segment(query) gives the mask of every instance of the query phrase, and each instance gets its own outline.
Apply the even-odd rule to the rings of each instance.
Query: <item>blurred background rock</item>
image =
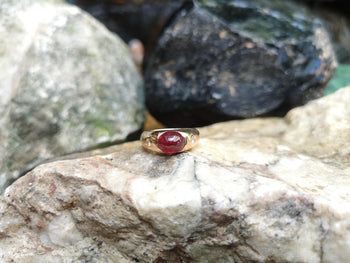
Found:
[[[326,87],[325,92],[326,95],[332,93],[340,88],[350,84],[350,44],[350,5],[349,1],[335,0],[315,1],[299,0],[308,6],[313,12],[321,18],[329,33],[339,64],[334,76]]]
[[[322,96],[327,83],[332,76],[336,65],[333,50],[340,64],[346,63],[349,56],[348,33],[348,20],[345,9],[348,6],[341,1],[283,1],[268,0],[262,1],[159,1],[113,1],[71,0],[70,2],[80,6],[101,21],[112,31],[118,34],[128,43],[135,44],[134,39],[139,39],[144,46],[144,56],[143,65],[139,65],[140,71],[144,71],[146,99],[147,107],[157,120],[168,126],[199,126],[223,120],[270,115],[283,115],[288,109],[303,104],[312,99]],[[195,21],[190,19],[187,24],[180,24],[190,16],[194,17],[196,12],[203,9],[209,12],[206,17],[218,18],[219,22],[210,21],[212,27],[198,33],[198,25],[193,25]],[[214,39],[216,27],[223,22],[229,28],[228,32],[234,32],[240,35],[234,39],[228,34],[226,41],[220,43]],[[223,54],[241,41],[249,41],[255,44],[260,43],[248,53],[245,47],[238,48],[233,55]],[[334,84],[326,88],[326,94],[334,91]],[[260,66],[256,61],[264,61],[265,65]],[[181,33],[177,28],[181,26],[185,29]],[[199,34],[206,34],[206,37],[198,38]],[[211,67],[219,67],[210,73]],[[182,57],[186,57],[186,61],[182,63]],[[220,58],[215,59],[218,54],[222,54]],[[332,42],[331,47],[327,34]],[[208,62],[204,62],[205,55]]]
[[[0,192],[14,180],[45,160],[71,153],[83,151],[121,142],[131,138],[135,139],[143,124],[145,112],[143,86],[142,79],[135,66],[128,46],[118,37],[90,16],[76,7],[60,1],[51,0],[35,1],[4,1],[0,5],[0,90],[1,94],[0,103]]]
[[[108,29],[117,34],[127,43],[134,39],[138,39],[144,44],[146,57],[148,56],[156,44],[163,29],[172,18],[182,9],[192,5],[192,1],[188,0],[105,0],[67,0],[67,2],[77,5],[92,15],[104,24],[105,24]]]

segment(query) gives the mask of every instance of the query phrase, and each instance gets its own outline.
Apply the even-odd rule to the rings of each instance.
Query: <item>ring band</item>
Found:
[[[148,131],[144,131],[141,135],[141,139],[142,145],[146,150],[150,150],[158,153],[173,154],[190,150],[199,142],[199,131],[194,128],[168,128],[166,129],[159,129]]]

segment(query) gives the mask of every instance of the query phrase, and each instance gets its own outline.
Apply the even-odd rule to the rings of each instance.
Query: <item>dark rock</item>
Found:
[[[331,76],[336,65],[334,55],[327,34],[319,20],[313,18],[297,4],[283,1],[263,1],[246,0],[242,1],[198,1],[192,10],[181,13],[164,32],[148,65],[145,77],[147,105],[152,115],[162,122],[170,126],[198,126],[229,119],[252,117],[273,112],[279,109],[287,110],[322,95],[323,88]]]

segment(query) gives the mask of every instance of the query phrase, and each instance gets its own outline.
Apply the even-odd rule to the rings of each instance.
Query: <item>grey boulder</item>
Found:
[[[80,9],[59,1],[33,1],[25,0],[15,1],[3,0],[0,7],[0,143],[0,193],[13,180],[42,161],[59,155],[90,149],[102,144],[124,141],[128,136],[141,128],[144,118],[144,104],[142,80],[135,67],[127,47],[117,36],[112,34],[102,25]]]

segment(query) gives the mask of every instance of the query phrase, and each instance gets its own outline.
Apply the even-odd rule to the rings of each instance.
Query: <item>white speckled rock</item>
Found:
[[[141,129],[144,118],[144,110],[142,80],[133,62],[128,48],[120,39],[91,17],[77,8],[58,0],[1,0],[0,9],[0,160],[0,193],[11,182],[21,174],[44,160],[65,154],[93,148],[100,144],[124,141],[129,135]]]
[[[0,214],[0,259],[4,262],[27,260],[26,262],[191,262],[270,262],[347,263],[350,255],[350,166],[348,161],[350,130],[350,86],[334,94],[291,111],[285,119],[256,119],[223,123],[201,129],[202,137],[201,144],[190,152],[169,156],[154,155],[144,151],[138,141],[105,149],[105,155],[60,161],[41,165],[8,187],[1,199]]]

